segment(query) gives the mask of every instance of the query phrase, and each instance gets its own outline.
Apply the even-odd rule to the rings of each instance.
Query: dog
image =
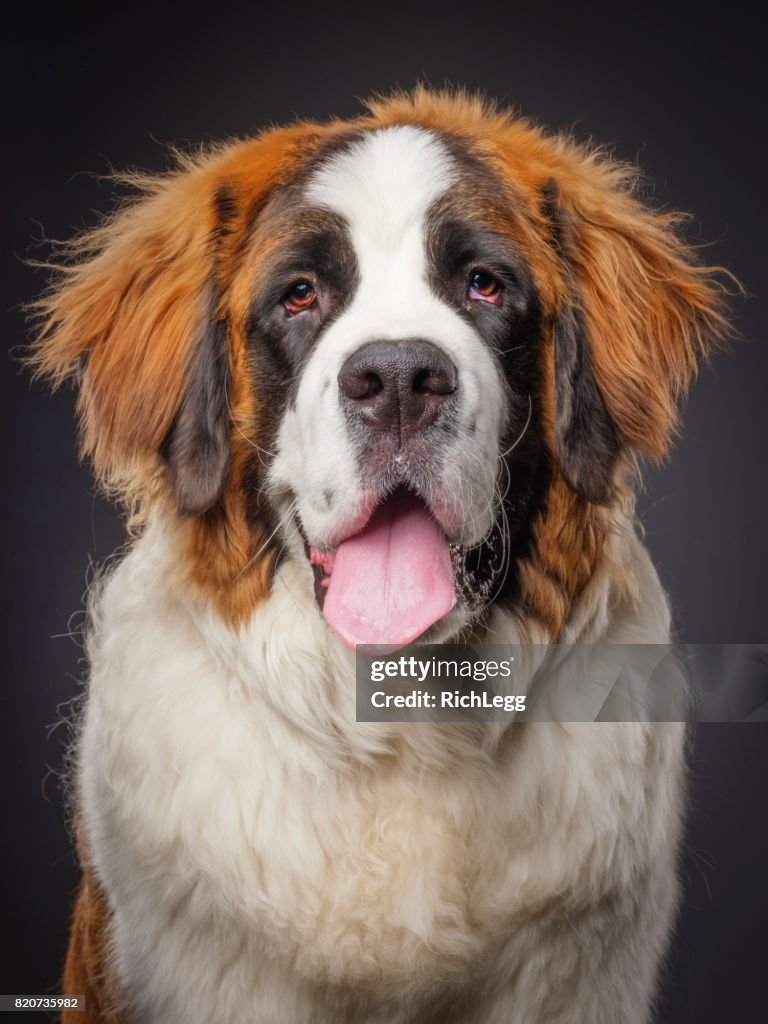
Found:
[[[664,644],[671,636],[669,604],[633,521],[639,460],[662,460],[675,432],[679,403],[699,363],[728,331],[723,287],[680,236],[678,215],[657,210],[641,199],[635,170],[563,134],[551,134],[477,96],[420,89],[373,100],[358,118],[272,128],[255,137],[176,156],[167,174],[128,176],[137,191],[97,227],[74,240],[38,303],[31,362],[53,386],[76,380],[82,445],[100,484],[129,509],[133,540],[127,555],[91,588],[87,641],[90,675],[76,743],[75,818],[83,874],[73,918],[63,992],[85,995],[86,1014],[64,1013],[63,1021],[157,1024],[578,1024],[640,1024],[649,1020],[678,899],[676,867],[684,809],[684,726],[679,722],[372,723],[355,720],[355,646],[465,641],[519,644]]]

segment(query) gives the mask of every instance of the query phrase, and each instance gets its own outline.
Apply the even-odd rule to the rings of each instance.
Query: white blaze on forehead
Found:
[[[317,546],[333,546],[356,529],[370,511],[370,486],[360,461],[359,440],[339,395],[338,376],[347,357],[362,345],[373,340],[426,339],[439,347],[454,363],[460,380],[452,419],[454,434],[437,437],[431,468],[433,493],[421,495],[446,513],[462,543],[475,543],[489,529],[499,441],[505,413],[505,398],[494,362],[478,331],[429,284],[426,245],[427,214],[434,203],[459,180],[460,170],[446,145],[436,133],[412,126],[394,126],[369,132],[316,168],[304,195],[310,205],[331,210],[344,220],[357,260],[359,282],[344,309],[320,335],[300,375],[295,401],[284,417],[271,474],[273,490],[288,502],[295,498],[306,536]]]
[[[333,158],[316,172],[309,185],[307,197],[310,201],[334,210],[346,220],[359,259],[363,263],[375,253],[400,248],[406,238],[417,238],[423,251],[423,226],[425,215],[431,204],[450,187],[456,176],[453,160],[444,144],[431,132],[411,126],[395,126],[373,132]]]

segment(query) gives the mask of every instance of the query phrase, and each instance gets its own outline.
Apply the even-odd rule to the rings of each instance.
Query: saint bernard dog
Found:
[[[597,149],[539,128],[476,97],[421,89],[372,101],[357,119],[292,125],[175,158],[173,169],[157,176],[126,175],[135,195],[53,260],[51,285],[36,305],[37,326],[29,361],[50,383],[78,382],[82,446],[100,483],[129,510],[131,550],[90,589],[87,693],[77,731],[73,812],[83,870],[65,972],[65,993],[85,995],[86,1013],[65,1013],[64,1021],[158,1024],[638,1024],[649,1020],[678,897],[676,870],[684,797],[684,726],[680,723],[368,723],[355,720],[355,644],[404,646],[413,641],[523,644],[665,643],[670,637],[669,605],[634,523],[633,494],[640,459],[662,459],[674,434],[677,406],[699,361],[727,331],[724,287],[679,235],[679,215],[652,208],[638,194],[636,172]]]

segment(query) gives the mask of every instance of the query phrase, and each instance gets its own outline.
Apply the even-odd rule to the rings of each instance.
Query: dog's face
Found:
[[[286,235],[254,306],[254,337],[262,341],[287,381],[268,479],[283,516],[299,523],[316,573],[318,602],[346,642],[401,644],[416,637],[455,606],[453,626],[487,601],[504,563],[502,527],[517,534],[529,519],[538,481],[546,472],[546,460],[534,415],[534,392],[538,392],[540,317],[536,294],[519,249],[493,215],[505,185],[455,143],[452,149],[439,135],[411,126],[394,126],[362,134],[319,161],[295,187],[277,197],[267,215],[284,225]],[[516,484],[516,516],[503,506],[500,488],[507,485],[510,463]]]
[[[674,420],[674,405],[707,339],[721,325],[716,288],[672,233],[671,219],[646,211],[628,192],[625,171],[563,142],[462,100],[424,94],[375,106],[371,116],[347,125],[297,126],[213,154],[172,178],[150,183],[149,197],[79,245],[89,254],[41,303],[47,319],[36,359],[56,379],[87,355],[81,399],[87,448],[99,472],[177,520],[194,577],[233,619],[247,615],[264,596],[281,556],[311,564],[318,605],[344,642],[400,646],[420,636],[448,636],[501,600],[556,632],[598,559],[622,467],[632,453],[662,455]]]
[[[465,216],[449,194],[460,186],[461,170],[440,138],[406,125],[369,133],[316,168],[303,192],[298,219],[319,224],[309,252],[276,285],[283,298],[272,318],[277,342],[289,355],[290,369],[297,374],[295,396],[283,419],[273,477],[297,497],[299,516],[310,543],[329,549],[360,529],[378,503],[397,488],[408,487],[421,496],[452,541],[472,545],[490,530],[499,445],[511,408],[499,358],[500,349],[533,314],[529,285],[517,281],[513,267],[519,259],[502,237],[495,238],[477,218]],[[319,251],[330,255],[324,262],[311,257]],[[520,404],[525,423],[526,394]]]

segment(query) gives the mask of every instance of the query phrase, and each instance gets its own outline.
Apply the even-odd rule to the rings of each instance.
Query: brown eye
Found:
[[[471,274],[467,294],[470,299],[476,301],[484,301],[494,304],[498,303],[501,292],[501,284],[493,275],[485,271],[477,270]]]
[[[292,315],[303,311],[313,306],[316,300],[316,292],[314,287],[309,281],[301,280],[293,284],[283,299],[283,303],[288,313]]]

